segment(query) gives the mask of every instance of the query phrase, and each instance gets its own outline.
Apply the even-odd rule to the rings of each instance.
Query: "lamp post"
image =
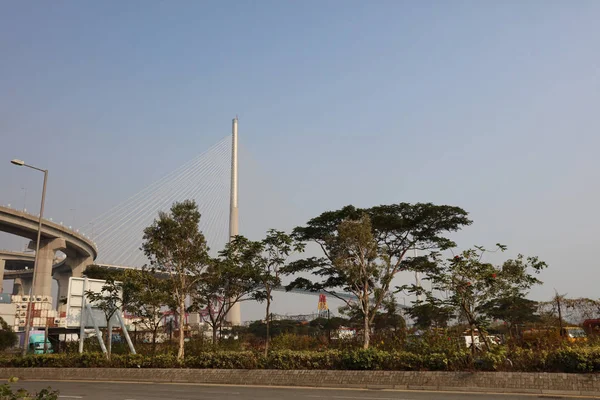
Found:
[[[34,264],[33,276],[31,288],[30,290],[28,306],[26,316],[25,332],[22,353],[24,356],[27,352],[31,325],[32,298],[34,297],[34,292],[36,281],[36,275],[39,259],[39,250],[41,238],[42,222],[45,200],[46,189],[48,173],[48,170],[41,169],[27,164],[21,160],[15,159],[11,161],[11,163],[18,166],[23,166],[40,171],[44,173],[44,177],[38,226]]]

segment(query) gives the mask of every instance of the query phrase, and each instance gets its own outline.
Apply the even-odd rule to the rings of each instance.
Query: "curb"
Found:
[[[216,369],[190,369],[84,368],[0,368],[0,378],[17,377],[22,380],[41,381],[88,381],[193,384],[244,386],[316,388],[360,389],[486,393],[561,396],[577,396],[600,397],[600,374],[529,373],[507,372],[442,372],[420,371],[346,371],[324,370],[238,370]]]

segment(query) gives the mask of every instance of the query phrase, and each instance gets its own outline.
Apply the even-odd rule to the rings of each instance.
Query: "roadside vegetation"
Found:
[[[9,379],[7,383],[0,385],[0,400],[59,400],[59,391],[53,390],[51,388],[43,389],[39,392],[35,393],[31,393],[24,389],[14,389],[13,387],[16,382],[18,382],[18,379],[13,377]]]
[[[472,223],[467,212],[459,207],[427,203],[382,205],[369,208],[346,207],[322,213],[289,233],[270,230],[263,240],[253,241],[237,235],[214,257],[209,256],[209,246],[198,226],[201,216],[194,201],[175,203],[169,212],[161,212],[155,222],[145,230],[142,248],[151,262],[141,270],[112,271],[96,266],[87,267],[87,277],[107,280],[105,294],[88,293],[88,300],[102,306],[108,320],[117,307],[136,318],[135,329],[129,331],[139,355],[130,355],[124,340],[106,344],[112,353],[105,357],[96,338],[86,339],[86,352],[78,355],[76,342],[67,343],[59,354],[0,357],[0,367],[227,368],[395,370],[429,370],[444,371],[469,370],[497,371],[600,372],[600,301],[558,294],[544,303],[528,299],[529,291],[538,284],[546,263],[535,256],[521,255],[495,263],[507,249],[501,243],[489,248],[474,246],[460,252],[451,235]],[[327,312],[310,321],[273,319],[273,290],[282,287],[324,293],[344,303],[335,317]],[[228,325],[226,315],[236,303],[257,300],[265,305],[264,319],[242,327]],[[422,284],[400,284],[399,273],[420,274]],[[191,313],[199,313],[204,323],[198,326],[178,322]],[[397,304],[398,295],[415,299],[409,304]]]

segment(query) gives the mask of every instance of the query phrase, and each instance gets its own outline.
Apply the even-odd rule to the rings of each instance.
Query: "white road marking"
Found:
[[[73,399],[81,399],[84,397],[80,396],[74,396],[62,395],[57,396],[60,398]]]
[[[415,400],[413,399],[408,398],[390,397],[362,397],[364,396],[359,397],[351,396],[325,396],[311,395],[307,395],[304,397],[315,398],[323,398],[344,399],[353,399],[374,400]]]
[[[240,395],[240,393],[238,392],[229,392],[211,391],[199,391],[199,393],[206,394],[212,394],[225,395],[223,394],[230,395]]]

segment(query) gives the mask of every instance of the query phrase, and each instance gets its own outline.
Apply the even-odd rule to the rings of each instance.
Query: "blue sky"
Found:
[[[458,205],[468,210],[476,223],[456,236],[460,245],[507,243],[510,257],[518,252],[538,255],[551,265],[542,278],[547,284],[533,293],[539,298],[549,297],[555,288],[572,296],[597,296],[596,227],[600,221],[596,208],[600,198],[597,150],[599,144],[600,54],[599,2],[592,1],[423,1],[296,1],[225,2],[178,1],[78,2],[0,2],[0,161],[0,203],[20,206],[26,194],[27,209],[36,209],[41,177],[9,166],[8,160],[17,156],[51,171],[48,199],[48,214],[80,226],[197,155],[230,132],[230,119],[238,113],[242,146],[262,170],[272,191],[292,205],[281,208],[294,211],[275,222],[288,229],[323,211],[351,203],[362,206],[403,201],[427,201]],[[13,240],[1,235],[0,247],[13,246]]]

